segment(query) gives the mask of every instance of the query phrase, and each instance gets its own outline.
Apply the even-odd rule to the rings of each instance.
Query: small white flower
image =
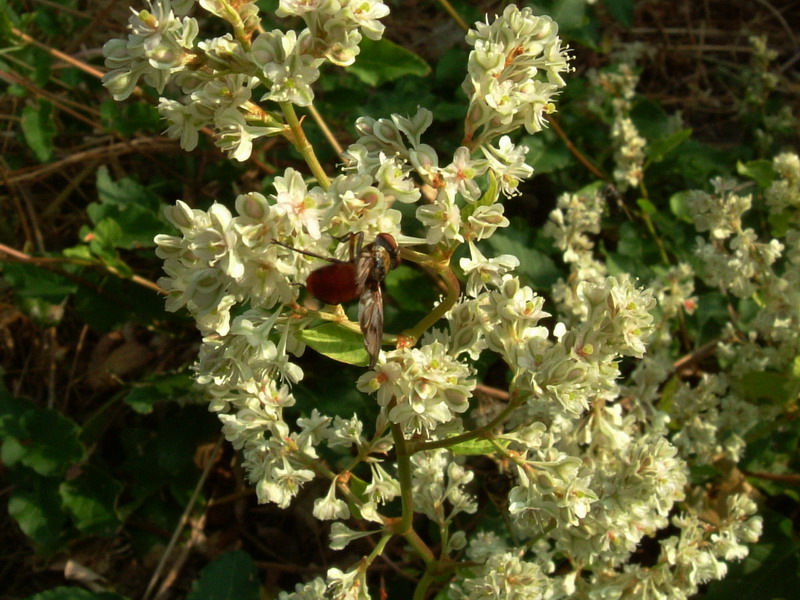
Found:
[[[515,256],[506,254],[486,259],[474,243],[469,240],[470,258],[460,258],[459,266],[467,277],[466,294],[474,298],[489,286],[497,287],[501,284],[502,276],[519,266],[519,261]]]
[[[330,485],[328,493],[323,497],[317,498],[314,503],[314,507],[312,513],[314,517],[320,520],[327,520],[346,519],[350,517],[350,512],[346,502],[336,498],[336,481],[334,480]]]

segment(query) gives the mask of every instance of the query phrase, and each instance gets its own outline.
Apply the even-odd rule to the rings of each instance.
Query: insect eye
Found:
[[[385,249],[390,259],[390,269],[396,268],[400,262],[399,250],[398,245],[394,237],[386,233],[379,233],[375,240],[374,244]]]

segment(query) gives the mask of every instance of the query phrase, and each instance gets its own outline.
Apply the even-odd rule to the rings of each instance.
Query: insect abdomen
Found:
[[[355,275],[355,265],[351,262],[344,262],[331,264],[313,271],[306,280],[306,286],[309,292],[321,301],[327,304],[340,304],[351,301],[359,296]]]

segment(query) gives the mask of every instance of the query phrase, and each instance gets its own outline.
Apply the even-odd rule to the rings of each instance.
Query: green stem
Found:
[[[392,423],[390,427],[394,443],[397,460],[398,478],[401,490],[402,514],[399,520],[391,526],[391,532],[403,536],[406,540],[417,552],[427,566],[435,562],[434,554],[413,528],[413,500],[410,456],[407,443],[401,428],[398,424]]]
[[[426,596],[428,590],[430,586],[434,581],[434,577],[432,573],[430,568],[427,568],[422,577],[419,581],[414,591],[413,600],[424,600]]]
[[[438,0],[440,4],[451,17],[458,25],[462,30],[466,31],[470,30],[467,24],[464,20],[451,4],[448,0]]]
[[[437,562],[433,553],[427,545],[419,536],[414,529],[409,529],[403,536],[410,545],[415,549],[422,559],[427,565],[435,565]]]
[[[304,134],[301,124],[297,116],[293,105],[289,102],[281,102],[280,105],[292,134],[292,140],[295,147],[301,154],[308,165],[317,181],[325,191],[330,187],[331,182],[318,160],[312,146]]]
[[[446,448],[462,442],[469,441],[478,437],[486,437],[486,434],[505,421],[516,408],[522,403],[522,399],[515,399],[510,401],[506,407],[491,421],[485,425],[474,430],[455,436],[430,442],[419,442],[410,446],[410,454],[412,455],[417,452],[441,448]]]
[[[657,245],[662,261],[669,267],[671,264],[662,240],[658,234],[652,221],[649,215],[643,211],[641,213],[647,228]]]
[[[398,478],[401,490],[402,514],[400,522],[394,528],[396,533],[403,535],[412,528],[413,508],[412,481],[410,459],[410,455],[408,452],[408,445],[401,428],[398,424],[392,423],[390,427],[394,443],[397,460]]]
[[[244,24],[237,10],[233,7],[229,1],[223,1],[222,4],[226,15],[225,20],[229,22],[233,28],[235,38],[241,43],[244,50],[246,51],[250,50],[251,45],[248,37],[245,32]]]
[[[383,553],[384,549],[388,542],[393,536],[391,533],[385,533],[381,538],[375,547],[367,558],[367,563],[370,564],[373,562],[376,557]]]

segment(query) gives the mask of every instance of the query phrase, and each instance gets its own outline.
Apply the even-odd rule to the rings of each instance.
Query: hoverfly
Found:
[[[324,257],[277,242],[275,242],[300,253],[325,260],[331,263],[312,272],[306,280],[306,287],[311,294],[326,304],[341,304],[359,298],[358,318],[369,359],[369,368],[374,370],[380,350],[383,331],[383,304],[381,284],[389,271],[397,267],[400,262],[398,245],[392,235],[385,233],[378,234],[372,243],[363,246],[363,232],[349,235],[350,249],[350,259],[346,261]]]

